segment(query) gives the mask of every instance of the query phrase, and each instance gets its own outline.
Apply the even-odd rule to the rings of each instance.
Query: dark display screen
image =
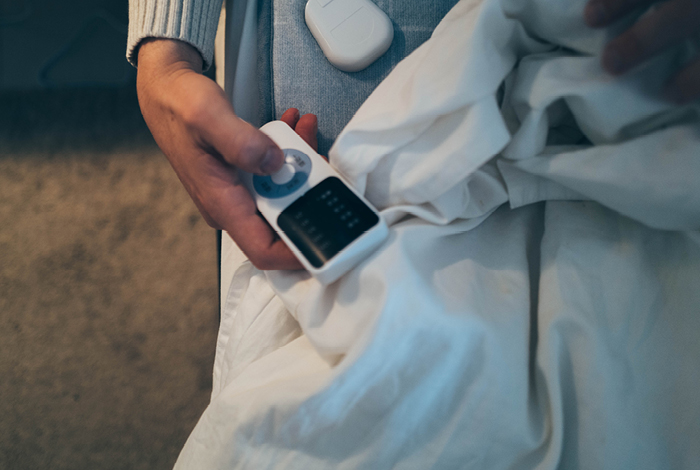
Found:
[[[339,252],[364,233],[378,223],[379,217],[340,180],[336,177],[329,177],[311,189],[284,210],[277,219],[278,225],[313,266],[318,269]]]

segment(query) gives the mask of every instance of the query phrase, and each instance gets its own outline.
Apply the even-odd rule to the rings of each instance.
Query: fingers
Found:
[[[241,185],[229,187],[219,205],[219,212],[216,216],[222,220],[223,229],[228,232],[242,251],[258,269],[268,270],[273,269],[302,269],[302,265],[289,249],[258,212],[254,202],[246,188]]]
[[[276,269],[303,269],[302,265],[271,227],[259,214],[252,199],[245,188],[229,179],[233,186],[222,185],[224,193],[218,200],[216,214],[213,219],[218,220],[223,229],[228,232],[240,248],[257,268],[265,270]],[[210,123],[210,131],[205,135],[225,162],[249,172],[260,174],[269,174],[279,169],[283,162],[283,153],[267,135],[236,117],[231,107],[215,111],[217,118],[215,123]],[[281,119],[293,128],[301,125],[306,135],[312,132],[315,140],[316,119],[305,116],[300,118],[298,110],[293,108],[286,111]],[[266,166],[268,157],[272,152],[275,163],[271,166]]]
[[[257,215],[246,219],[239,220],[229,232],[245,255],[249,258],[255,267],[262,270],[292,270],[303,269],[302,265],[285,244],[274,232],[261,216]]]
[[[666,90],[666,95],[673,101],[680,104],[686,103],[692,100],[700,98],[700,58],[699,58],[679,72],[670,82]]]
[[[288,108],[279,119],[288,125],[308,144],[315,150],[318,150],[317,136],[318,126],[316,114],[306,114],[300,117],[299,109],[293,108]]]
[[[619,19],[636,9],[647,6],[652,4],[655,0],[590,0],[586,5],[584,9],[584,18],[588,26],[595,28],[606,26]]]
[[[314,150],[318,151],[317,134],[318,127],[317,118],[314,114],[304,114],[298,121],[295,127],[295,130],[304,141],[311,146]]]
[[[691,0],[673,0],[662,4],[655,12],[641,18],[637,23],[624,33],[610,42],[603,51],[602,65],[608,72],[614,75],[620,75],[655,55],[661,51],[691,36],[697,26],[696,22],[700,14],[696,13],[693,19],[694,10],[700,10],[700,7],[693,6],[693,3],[700,4]]]
[[[302,269],[301,265],[293,254],[259,213],[251,194],[232,168],[219,160],[213,158],[196,170],[199,176],[204,179],[197,185],[197,189],[193,194],[193,199],[209,224],[228,232],[236,243],[256,267],[267,270],[274,269]]]
[[[244,121],[236,117],[231,108],[222,106],[222,110],[214,114],[217,118],[211,123],[206,131],[207,139],[226,162],[249,172],[259,174],[269,174],[275,172],[282,166],[284,157],[282,152],[268,136]],[[312,148],[317,149],[317,119],[315,115],[309,114],[299,117],[299,111],[295,108],[290,108],[279,118],[297,131],[300,135]]]
[[[262,269],[303,269],[302,265],[280,238],[275,234],[270,226],[256,212],[255,216],[239,217],[237,222],[230,232],[234,240],[241,239],[239,246],[257,268]],[[312,148],[317,149],[317,117],[311,113],[300,116],[299,110],[295,108],[289,108],[279,118],[297,132]]]
[[[299,110],[295,108],[289,108],[284,112],[280,118],[280,120],[284,122],[288,125],[293,129],[295,128],[300,116]]]
[[[284,156],[282,151],[270,138],[258,129],[234,115],[232,108],[224,96],[225,106],[222,102],[219,111],[213,113],[214,119],[207,123],[207,127],[202,130],[206,140],[227,163],[250,173],[266,175],[277,171],[283,164]]]

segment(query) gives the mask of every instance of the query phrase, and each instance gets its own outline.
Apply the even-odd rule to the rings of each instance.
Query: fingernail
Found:
[[[605,7],[602,2],[594,0],[586,5],[584,12],[584,17],[588,25],[592,27],[596,27],[604,25],[607,19],[607,13]]]
[[[266,153],[261,164],[260,169],[262,173],[266,174],[270,174],[278,170],[282,166],[284,157],[283,153],[280,149],[276,148],[270,148]]]

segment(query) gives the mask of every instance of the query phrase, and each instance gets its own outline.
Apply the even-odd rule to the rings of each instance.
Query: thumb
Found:
[[[211,123],[205,137],[208,141],[226,162],[249,173],[262,174],[270,174],[280,169],[284,162],[284,155],[281,149],[264,133],[250,124],[237,117],[230,106],[226,111],[217,114],[217,119]]]

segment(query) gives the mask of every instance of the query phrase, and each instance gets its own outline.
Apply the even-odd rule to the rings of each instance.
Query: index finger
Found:
[[[660,5],[658,9],[639,19],[632,27],[609,43],[604,50],[602,61],[604,68],[609,72],[616,75],[623,73],[671,46],[689,37],[697,29],[697,22],[700,15],[700,3],[692,0],[671,0]]]
[[[638,8],[646,7],[654,3],[654,0],[589,0],[584,9],[584,18],[588,26],[595,28],[607,26]]]
[[[227,232],[256,268],[264,270],[299,269],[304,268],[284,242],[258,212],[254,201],[246,188],[238,181],[222,189],[217,198],[215,206],[216,217],[223,229]]]
[[[295,270],[304,268],[284,242],[272,229],[261,216],[256,214],[238,221],[228,232],[243,252],[258,269],[265,270]]]

